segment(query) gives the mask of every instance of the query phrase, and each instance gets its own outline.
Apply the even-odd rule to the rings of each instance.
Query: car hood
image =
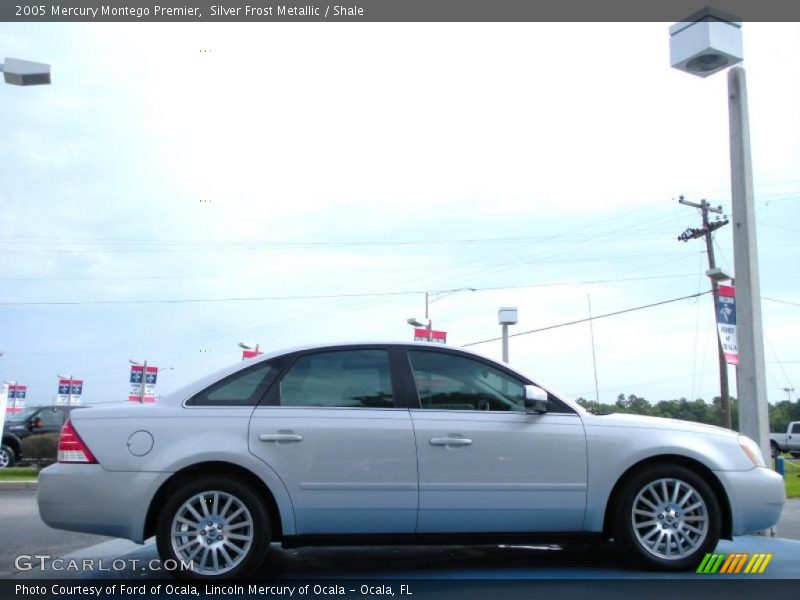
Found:
[[[586,425],[595,426],[608,426],[686,431],[704,434],[731,437],[736,437],[738,433],[721,427],[699,423],[675,419],[620,413],[611,413],[613,414],[599,415],[589,414],[583,417]]]

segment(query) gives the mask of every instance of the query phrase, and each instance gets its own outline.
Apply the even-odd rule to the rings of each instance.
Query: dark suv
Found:
[[[78,406],[41,406],[29,408],[19,414],[7,417],[3,428],[2,443],[0,450],[0,468],[11,467],[22,459],[22,440],[28,436],[50,433],[58,433],[72,410],[84,407]]]

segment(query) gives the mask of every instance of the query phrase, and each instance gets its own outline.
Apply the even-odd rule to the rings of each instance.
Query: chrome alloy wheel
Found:
[[[684,481],[672,478],[666,478],[654,481],[646,485],[635,497],[631,515],[633,529],[637,541],[643,548],[656,557],[669,560],[677,560],[689,556],[699,548],[706,539],[709,529],[709,513],[705,500],[696,489]]]
[[[221,491],[205,491],[194,495],[180,506],[172,520],[170,532],[171,544],[176,557],[186,562],[192,562],[192,571],[204,575],[219,575],[231,570],[241,563],[247,555],[253,543],[254,529],[252,516],[243,502],[232,494]]]
[[[8,467],[11,462],[11,457],[8,449],[3,445],[0,449],[0,468],[4,468]]]

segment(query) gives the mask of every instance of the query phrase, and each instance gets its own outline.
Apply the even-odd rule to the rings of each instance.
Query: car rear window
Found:
[[[279,369],[273,364],[269,362],[265,362],[233,374],[201,391],[186,402],[186,406],[256,406],[278,374]]]

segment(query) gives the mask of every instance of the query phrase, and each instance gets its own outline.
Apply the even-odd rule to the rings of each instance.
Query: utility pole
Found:
[[[722,207],[712,207],[704,198],[700,204],[687,201],[681,196],[678,203],[700,209],[702,218],[702,229],[688,228],[677,239],[684,242],[701,237],[705,239],[709,270],[716,269],[716,264],[713,243],[712,232],[729,223],[726,217],[713,222],[709,222],[709,213],[722,214]],[[731,430],[730,396],[727,364],[719,336],[717,335],[718,360],[719,364],[720,394],[722,418],[722,425]],[[718,281],[711,279],[713,302],[715,314],[715,325],[719,311],[719,286]]]

